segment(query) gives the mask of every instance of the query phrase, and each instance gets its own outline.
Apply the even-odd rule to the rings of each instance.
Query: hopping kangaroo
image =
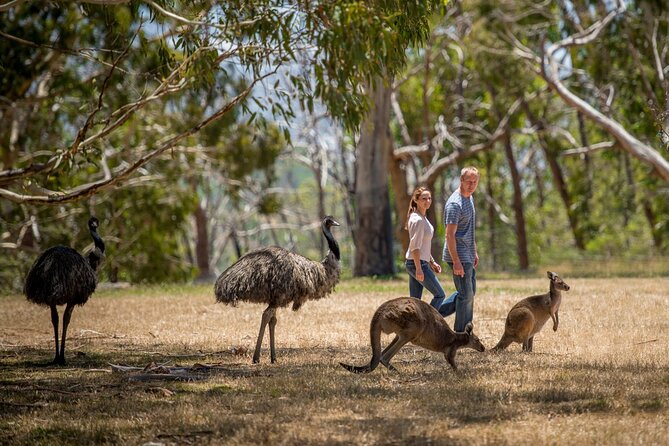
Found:
[[[457,369],[454,359],[458,349],[466,347],[482,352],[486,350],[477,336],[473,334],[473,326],[470,322],[462,333],[457,333],[452,330],[437,310],[425,302],[415,298],[397,298],[383,303],[375,312],[370,323],[370,334],[372,350],[372,359],[368,365],[359,367],[341,363],[341,366],[354,373],[367,373],[372,371],[381,363],[391,370],[396,370],[390,364],[390,360],[403,346],[409,342],[432,351],[443,352],[447,360],[453,369]],[[396,333],[395,339],[381,352],[381,332],[389,334]]]
[[[504,334],[498,343],[492,350],[497,351],[505,349],[513,342],[521,343],[523,351],[531,352],[533,347],[533,339],[550,317],[553,322],[553,331],[557,331],[559,319],[558,312],[561,301],[561,291],[567,291],[571,288],[555,273],[548,270],[547,274],[550,281],[550,291],[545,294],[528,297],[515,304],[507,315]]]

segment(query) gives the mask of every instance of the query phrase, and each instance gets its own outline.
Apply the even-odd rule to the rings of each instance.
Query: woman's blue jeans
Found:
[[[416,271],[414,259],[407,259],[405,262],[405,266],[409,276],[409,292],[411,297],[421,299],[422,297],[423,288],[426,288],[434,297],[431,303],[434,307],[435,300],[442,301],[445,299],[445,293],[436,275],[429,265],[427,261],[421,260],[421,267],[424,274],[424,280],[421,282],[416,279]]]
[[[474,298],[476,291],[476,271],[472,263],[463,263],[464,273],[464,277],[453,274],[453,280],[457,291],[438,302],[435,298],[430,304],[438,309],[441,315],[445,317],[455,313],[454,331],[459,332],[463,332],[467,323],[471,322],[473,318],[473,308]],[[452,271],[453,264],[449,262],[449,265]]]

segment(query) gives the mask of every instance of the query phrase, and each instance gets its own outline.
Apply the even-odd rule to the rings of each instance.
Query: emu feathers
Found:
[[[320,263],[278,247],[268,247],[249,252],[220,275],[215,284],[216,301],[234,305],[240,300],[258,303],[266,303],[276,307],[285,307],[292,303],[295,311],[307,300],[321,299],[332,292],[339,277],[339,263],[331,253]]]
[[[55,246],[44,251],[33,265],[26,279],[24,292],[28,300],[35,303],[45,305],[63,305],[68,303],[84,305],[96,288],[96,276],[88,261],[72,248],[63,246]]]
[[[298,310],[306,300],[322,299],[332,292],[339,279],[340,269],[339,260],[340,256],[339,247],[330,230],[331,226],[340,226],[331,216],[326,216],[322,222],[322,231],[330,250],[321,263],[279,247],[271,247],[258,249],[243,256],[220,275],[215,284],[214,290],[217,301],[235,305],[240,300],[268,304],[262,316],[260,328],[252,361],[258,364],[265,327],[269,325],[271,363],[276,361],[275,343],[276,309],[287,306],[292,303],[293,310]]]

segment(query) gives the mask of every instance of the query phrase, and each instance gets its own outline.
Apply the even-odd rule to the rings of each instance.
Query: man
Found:
[[[478,185],[480,175],[476,167],[466,167],[461,170],[460,185],[447,200],[444,210],[444,223],[446,227],[446,239],[442,255],[442,259],[447,262],[452,269],[454,283],[457,291],[447,298],[437,307],[442,315],[446,316],[455,313],[454,331],[459,332],[464,331],[466,324],[473,320],[473,306],[476,289],[476,268],[479,262],[475,238],[475,211],[473,195]]]

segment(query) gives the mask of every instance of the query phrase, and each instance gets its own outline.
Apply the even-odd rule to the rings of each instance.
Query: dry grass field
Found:
[[[70,327],[65,367],[42,366],[54,356],[49,309],[30,304],[21,296],[0,296],[0,444],[166,444],[443,444],[464,445],[571,444],[586,445],[667,444],[669,437],[669,278],[641,279],[563,279],[573,287],[563,294],[559,330],[553,333],[550,320],[535,340],[533,353],[522,353],[517,343],[502,353],[458,352],[459,372],[452,371],[442,355],[407,345],[392,362],[401,372],[393,373],[382,367],[367,375],[353,375],[339,366],[339,361],[362,364],[371,358],[368,334],[369,319],[378,305],[391,298],[406,295],[406,282],[401,274],[396,281],[348,280],[338,285],[336,293],[324,300],[307,303],[298,313],[285,308],[278,312],[276,364],[269,364],[269,351],[264,348],[259,366],[250,362],[263,307],[244,303],[236,308],[214,303],[212,287],[184,286],[98,290],[84,307],[75,309]],[[502,333],[506,312],[519,298],[548,291],[547,277],[532,279],[480,280],[475,309],[475,330],[487,348],[494,346]],[[140,367],[152,366],[152,371],[112,371],[111,364]],[[181,365],[188,375],[157,373],[176,370]],[[447,291],[453,287],[448,277],[441,275]]]

